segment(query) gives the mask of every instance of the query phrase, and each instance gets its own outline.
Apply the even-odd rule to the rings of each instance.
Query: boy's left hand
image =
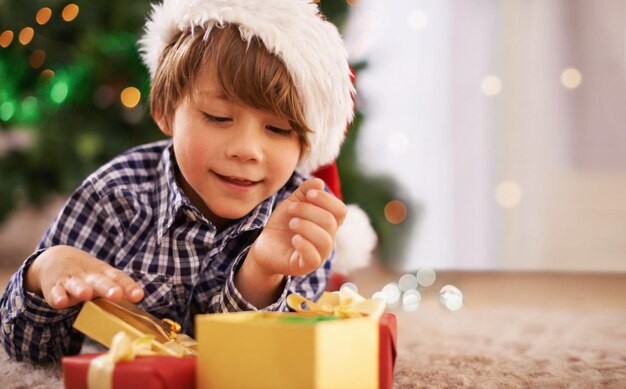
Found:
[[[332,194],[324,192],[324,184],[322,180],[316,178],[307,180],[275,209],[263,231],[252,246],[247,260],[253,261],[256,268],[269,276],[274,275],[303,275],[311,272],[318,268],[328,257],[333,249],[337,230],[344,220],[346,215],[347,209],[344,203]]]

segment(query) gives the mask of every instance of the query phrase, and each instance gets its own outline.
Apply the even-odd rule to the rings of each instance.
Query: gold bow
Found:
[[[343,288],[337,293],[324,292],[320,299],[315,303],[297,294],[290,294],[287,298],[287,302],[288,306],[297,312],[304,315],[310,315],[333,316],[340,318],[347,318],[368,316],[375,318],[379,318],[385,310],[385,304],[382,300],[376,299],[366,299],[355,292],[348,288]]]
[[[108,389],[112,388],[113,371],[117,362],[134,360],[137,355],[156,355],[156,351],[152,351],[152,342],[154,339],[154,335],[146,335],[134,340],[124,332],[120,331],[113,337],[110,349],[107,353],[93,359],[90,363],[88,371],[87,383],[89,389]]]

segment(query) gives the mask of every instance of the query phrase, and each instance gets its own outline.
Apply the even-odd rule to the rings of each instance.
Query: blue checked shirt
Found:
[[[194,207],[175,181],[176,163],[170,141],[161,141],[132,149],[114,159],[87,178],[71,196],[47,231],[35,252],[12,277],[0,302],[2,345],[11,357],[18,360],[25,359],[40,363],[57,361],[61,355],[70,355],[79,353],[84,336],[71,327],[81,306],[58,310],[53,309],[40,297],[24,290],[23,280],[26,269],[45,249],[57,245],[69,245],[83,250],[130,275],[144,289],[145,297],[138,305],[159,318],[170,318],[182,324],[185,332],[193,337],[193,318],[195,314],[257,309],[241,296],[234,284],[234,276],[250,246],[261,232],[275,206],[293,192],[305,178],[295,172],[286,185],[236,223],[220,231]],[[311,299],[318,298],[325,288],[330,266],[330,257],[317,271],[302,277],[288,277],[280,298],[264,310],[284,310],[286,295],[294,292]]]

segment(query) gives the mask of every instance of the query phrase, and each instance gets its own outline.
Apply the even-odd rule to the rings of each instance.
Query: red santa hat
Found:
[[[237,25],[244,41],[257,36],[270,52],[282,60],[295,84],[302,101],[305,121],[311,130],[307,135],[310,148],[300,158],[297,171],[306,174],[317,172],[337,196],[341,197],[339,180],[334,162],[344,139],[346,124],[351,122],[354,116],[354,88],[346,50],[337,28],[322,16],[316,3],[306,0],[165,0],[161,3],[154,4],[145,26],[145,32],[139,43],[141,56],[153,77],[162,53],[179,32],[199,30],[207,38],[213,29],[229,24]],[[348,218],[338,233],[335,270],[346,273],[353,269],[366,263],[375,244],[375,236],[363,211],[350,206]],[[369,228],[368,236],[356,235],[364,233],[363,228]],[[357,231],[349,233],[352,224],[356,225]],[[365,243],[365,239],[370,239],[371,247]],[[350,245],[351,240],[358,243]]]

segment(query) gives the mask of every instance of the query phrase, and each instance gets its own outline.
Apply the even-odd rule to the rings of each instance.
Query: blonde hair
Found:
[[[305,122],[302,101],[283,61],[269,52],[263,43],[256,36],[247,41],[242,38],[237,25],[227,24],[222,27],[214,26],[208,35],[202,30],[180,32],[165,48],[160,57],[152,79],[150,108],[153,115],[160,114],[169,126],[175,110],[182,99],[190,96],[194,91],[194,86],[203,66],[214,70],[223,95],[232,102],[247,105],[288,119],[291,126],[297,133],[304,152],[310,146],[306,135],[310,130]]]

